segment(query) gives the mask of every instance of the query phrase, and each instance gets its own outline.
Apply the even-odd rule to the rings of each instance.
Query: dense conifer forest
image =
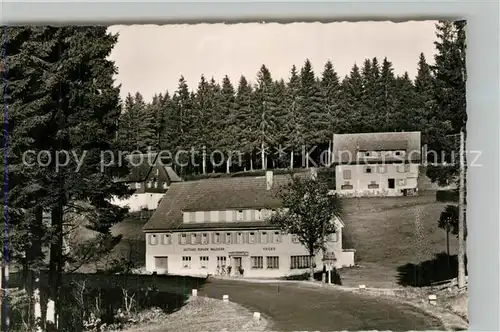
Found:
[[[422,53],[418,59],[418,71],[416,77],[411,77],[406,73],[396,76],[390,59],[367,59],[362,63],[354,64],[347,77],[339,77],[335,70],[335,64],[329,61],[321,68],[314,69],[307,58],[301,66],[292,66],[287,80],[276,79],[269,68],[263,63],[255,78],[241,76],[235,83],[226,76],[219,82],[202,75],[197,86],[189,86],[184,77],[180,77],[177,90],[158,93],[150,103],[145,102],[140,92],[126,97],[119,123],[118,143],[123,150],[156,151],[167,151],[174,160],[176,152],[181,150],[194,151],[194,158],[187,154],[179,154],[175,168],[182,175],[291,167],[298,168],[309,166],[307,152],[317,165],[326,165],[326,153],[334,133],[422,131],[422,144],[435,151],[450,150],[452,142],[446,135],[458,133],[465,125],[465,54],[464,27],[462,23],[441,22],[436,27],[436,54],[432,66]]]

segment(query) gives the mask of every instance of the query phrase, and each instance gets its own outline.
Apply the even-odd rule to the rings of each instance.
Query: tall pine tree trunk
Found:
[[[290,157],[290,169],[293,169],[294,167],[293,168],[294,164],[294,153],[292,150]]]
[[[262,166],[262,170],[265,170],[266,168],[265,152],[264,149],[264,142],[262,142],[261,145],[261,158]]]
[[[207,147],[203,146],[202,164],[202,173],[205,174],[206,174],[207,170],[206,155],[206,148]]]
[[[63,205],[62,198],[61,196],[52,211],[52,217],[51,215],[53,236],[50,248],[49,279],[49,296],[47,305],[46,322],[47,326],[46,328],[48,332],[57,331],[58,329],[58,316],[60,305],[60,292],[62,272],[62,254],[63,220]]]
[[[254,151],[250,152],[250,171],[253,171],[254,170],[253,165],[253,159],[254,155],[253,152]]]

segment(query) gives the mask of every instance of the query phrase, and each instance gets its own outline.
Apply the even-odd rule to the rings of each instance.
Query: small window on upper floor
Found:
[[[181,235],[180,233],[179,243],[182,244],[180,245],[187,244],[187,234],[183,233]]]
[[[150,188],[152,187],[152,181],[148,181],[147,183],[147,187]]]
[[[215,244],[219,244],[221,239],[220,237],[220,233],[217,232],[213,234],[213,243]]]
[[[253,244],[254,243],[256,242],[256,237],[255,232],[250,232],[249,235],[249,243]]]
[[[139,182],[136,183],[136,188],[139,189],[141,188],[141,183]]]
[[[150,233],[149,238],[150,245],[157,245],[158,243],[158,239],[156,234],[151,234]]]
[[[400,156],[401,154],[401,152],[400,151],[396,151],[395,154],[396,156]]]
[[[372,168],[370,167],[366,167],[365,169],[365,173],[372,173]]]
[[[163,182],[163,189],[167,189],[167,187],[168,187],[166,182]]]
[[[239,221],[243,221],[243,212],[244,211],[240,210],[238,211],[237,212],[237,220]]]
[[[208,244],[208,233],[203,233],[201,239],[201,243],[204,244]]]

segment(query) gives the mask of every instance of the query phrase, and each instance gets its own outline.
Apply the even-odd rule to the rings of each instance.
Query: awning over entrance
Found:
[[[238,251],[236,252],[229,252],[229,256],[248,256],[249,254],[248,252],[244,251]]]

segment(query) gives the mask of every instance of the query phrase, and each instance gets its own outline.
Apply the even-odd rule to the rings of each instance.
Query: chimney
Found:
[[[273,171],[266,171],[266,188],[267,190],[271,190],[273,183]]]
[[[310,167],[310,172],[311,178],[312,180],[316,180],[317,178],[317,168],[313,167],[311,169]]]

